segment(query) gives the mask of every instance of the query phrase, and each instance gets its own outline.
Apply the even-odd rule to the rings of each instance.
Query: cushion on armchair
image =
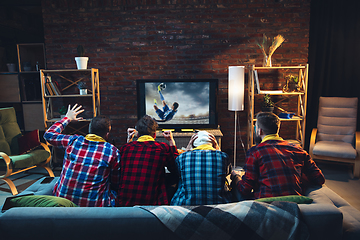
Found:
[[[14,168],[25,168],[29,166],[35,165],[45,161],[50,155],[51,154],[47,151],[43,149],[36,149],[32,151],[31,152],[22,154],[22,155],[11,156],[10,158],[13,164],[14,164]]]
[[[0,141],[1,139],[2,141],[1,137],[5,137],[5,141],[9,144],[11,151],[10,155],[17,155],[19,152],[18,138],[21,136],[21,131],[19,127],[17,122],[16,117],[15,109],[11,107],[12,108],[4,108],[0,110],[0,128],[2,128],[3,136],[0,135]]]
[[[357,154],[356,150],[350,143],[339,141],[318,141],[314,146],[313,150],[313,154],[318,155],[344,158],[355,159]]]

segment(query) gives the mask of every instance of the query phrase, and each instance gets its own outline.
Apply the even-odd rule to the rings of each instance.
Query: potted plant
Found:
[[[274,103],[271,99],[271,98],[269,94],[265,94],[263,98],[263,102],[261,107],[261,111],[266,112],[273,112],[275,104]]]
[[[80,95],[86,95],[87,94],[87,90],[85,82],[79,82],[77,85],[80,91]]]
[[[75,57],[75,60],[77,65],[77,69],[87,69],[88,59],[90,58],[86,57],[85,56],[85,50],[83,46],[82,45],[78,45],[77,49],[78,57]]]
[[[60,115],[61,119],[64,118],[67,112],[67,108],[64,106],[62,106],[59,110]]]
[[[298,76],[292,75],[288,75],[285,77],[286,83],[286,84],[283,88],[283,92],[300,92],[300,89]]]

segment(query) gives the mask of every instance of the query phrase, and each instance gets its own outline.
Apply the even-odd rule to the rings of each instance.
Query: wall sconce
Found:
[[[233,166],[235,169],[236,165],[236,144],[237,128],[236,130],[237,124],[237,111],[243,111],[244,109],[244,92],[245,66],[229,66],[228,75],[228,110],[231,111],[235,111],[235,123],[234,146],[234,164]]]

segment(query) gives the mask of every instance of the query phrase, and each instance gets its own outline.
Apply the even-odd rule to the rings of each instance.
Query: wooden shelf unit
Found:
[[[91,112],[87,116],[83,116],[84,120],[81,122],[89,122],[94,117],[100,114],[100,101],[99,78],[99,73],[98,69],[90,68],[92,69],[86,69],[80,70],[74,69],[52,70],[40,70],[41,87],[42,97],[42,103],[44,119],[43,118],[45,129],[46,129],[52,124],[60,119],[60,114],[58,111],[59,106],[64,106],[67,108],[69,104],[72,106],[82,100],[89,100],[90,107],[82,104],[85,110]],[[59,95],[49,95],[45,89],[46,78],[50,76],[53,83],[58,82],[61,92]],[[77,83],[81,81],[86,83],[88,87],[88,94],[82,95],[78,94]],[[84,130],[83,134],[87,134]]]
[[[295,139],[289,140],[290,141],[297,141],[303,148],[304,146],[305,136],[306,118],[308,79],[308,71],[309,65],[307,64],[305,65],[294,66],[272,67],[257,67],[254,65],[250,66],[249,73],[248,102],[249,111],[248,114],[248,130],[247,147],[248,149],[255,145],[254,138],[254,128],[256,121],[256,115],[255,111],[256,97],[260,95],[268,94],[271,96],[278,96],[283,98],[274,104],[287,112],[288,110],[281,107],[282,103],[287,99],[290,101],[293,101],[289,98],[296,98],[297,105],[296,107],[296,111],[290,111],[295,113],[295,116],[289,119],[281,118],[279,119],[283,122],[296,122]],[[298,76],[300,83],[301,92],[282,92],[277,89],[275,90],[264,90],[259,92],[261,93],[256,93],[255,78],[255,69],[257,72],[259,77],[258,81],[261,86],[261,75],[262,71],[268,72],[277,71],[283,72],[279,74],[279,79],[283,79],[283,85],[287,84],[285,78],[280,76],[282,74],[284,76],[288,74],[296,75],[294,73],[295,70]]]

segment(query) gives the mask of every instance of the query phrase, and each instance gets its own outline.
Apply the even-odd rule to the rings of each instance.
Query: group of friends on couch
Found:
[[[255,134],[258,144],[248,150],[244,167],[244,175],[240,176],[238,171],[233,170],[228,155],[221,150],[214,136],[206,131],[199,131],[192,136],[185,151],[178,150],[171,131],[164,131],[163,136],[169,143],[155,141],[158,124],[154,119],[146,115],[139,120],[134,128],[127,128],[128,138],[127,143],[118,148],[107,141],[111,130],[111,120],[105,116],[94,117],[89,124],[89,132],[86,136],[61,134],[70,121],[77,121],[82,119],[77,116],[85,110],[76,103],[73,107],[69,105],[66,116],[51,126],[44,134],[44,139],[55,147],[62,148],[65,152],[61,174],[53,189],[53,195],[65,198],[82,207],[104,207],[146,205],[200,205],[219,204],[250,199],[291,195],[302,195],[307,184],[323,185],[325,181],[324,175],[306,151],[299,146],[285,141],[278,135],[281,120],[275,114],[267,112],[261,112],[257,114]],[[173,194],[169,194],[166,178],[165,168],[172,174],[176,176],[176,187]],[[229,174],[231,179],[230,185],[226,178]]]

